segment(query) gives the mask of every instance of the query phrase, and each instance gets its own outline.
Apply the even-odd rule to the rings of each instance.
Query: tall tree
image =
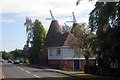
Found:
[[[80,57],[82,53],[83,56],[84,55],[86,62],[86,64],[89,64],[89,57],[93,55],[92,46],[92,44],[94,41],[95,34],[89,32],[91,31],[89,29],[85,27],[85,24],[80,24],[82,25],[77,25],[74,30],[74,33],[73,33],[75,37],[74,41],[73,39],[71,39],[69,40],[70,46],[73,50],[74,48],[75,56]]]
[[[89,24],[92,32],[93,31],[97,31],[96,46],[97,50],[95,49],[98,54],[98,60],[99,64],[97,64],[102,66],[108,70],[110,68],[111,62],[115,64],[117,69],[116,72],[118,74],[120,74],[120,61],[119,57],[120,57],[119,53],[120,47],[120,38],[118,34],[120,34],[120,1],[118,2],[96,2],[95,7],[91,12],[90,15],[89,20]],[[80,0],[78,0],[77,2],[77,6],[79,4]]]
[[[11,52],[12,55],[13,53],[14,59],[17,59],[23,57],[23,53],[21,49],[17,49]]]
[[[118,25],[119,19],[118,21],[119,15],[118,16],[119,11],[118,8],[120,4],[116,2],[115,4],[115,2],[113,3],[108,2],[110,3],[98,2],[97,2],[95,6],[94,10],[91,11],[89,19],[89,24],[92,31],[97,29],[97,35],[100,36],[98,35],[106,31],[107,29]]]
[[[119,57],[120,57],[119,53],[120,45],[120,39],[118,34],[120,34],[120,2],[106,2],[108,3],[102,2],[97,2],[94,9],[91,11],[89,19],[89,23],[91,30],[91,31],[95,31],[96,29],[97,33],[97,41],[98,45],[97,45],[99,49],[98,54],[100,56],[102,64],[101,66],[104,66],[107,71],[110,67],[111,62],[115,63],[117,66],[118,64],[117,68],[118,70],[117,71],[119,75],[120,71],[120,61]],[[117,60],[117,64],[116,62]]]
[[[4,51],[2,53],[2,58],[6,60],[8,59],[8,53]]]
[[[26,18],[26,22],[24,24],[26,27],[27,40],[27,43],[26,41],[28,48],[29,46],[30,43],[31,45],[31,40],[33,36],[33,26],[34,26],[32,22],[32,20],[27,17]]]
[[[71,27],[69,25],[65,24],[63,25],[62,26],[62,31],[63,33],[70,32],[71,31]]]
[[[39,64],[39,56],[41,56],[43,51],[43,49],[44,41],[46,37],[46,33],[44,28],[42,24],[39,20],[35,20],[33,30],[32,44],[31,48],[32,52],[30,55],[30,56],[34,62],[33,63]]]

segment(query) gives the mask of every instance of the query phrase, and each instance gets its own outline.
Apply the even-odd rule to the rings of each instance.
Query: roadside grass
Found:
[[[75,77],[82,79],[89,80],[120,80],[120,78],[113,77],[103,76],[94,75],[90,74],[76,73],[66,72],[60,71],[60,73],[65,74],[70,76]]]

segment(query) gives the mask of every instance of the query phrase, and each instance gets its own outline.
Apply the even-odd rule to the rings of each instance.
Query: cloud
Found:
[[[11,0],[13,1],[7,0],[1,0],[0,5],[1,5],[0,7],[2,8],[2,12],[0,13],[16,13],[23,14],[23,12],[26,16],[26,14],[30,16],[47,16],[45,15],[49,16],[48,13],[49,15],[49,10],[53,10],[54,11],[56,16],[64,14],[69,14],[71,12],[75,11],[79,11],[80,13],[87,10],[90,11],[93,6],[91,2],[87,2],[81,1],[80,5],[76,6],[76,1],[74,0]]]
[[[46,26],[48,26],[45,20],[45,18],[49,18],[50,16],[49,10],[52,10],[53,14],[56,18],[57,19],[59,20],[61,24],[60,25],[64,22],[62,21],[65,21],[65,18],[62,17],[62,18],[59,19],[59,16],[65,16],[63,17],[69,16],[71,16],[73,11],[74,13],[75,11],[76,17],[79,16],[84,16],[82,15],[86,12],[87,14],[84,15],[88,15],[90,11],[94,8],[94,3],[92,2],[88,2],[88,0],[83,1],[82,0],[78,6],[76,6],[76,4],[77,0],[11,0],[13,1],[9,0],[1,0],[0,3],[0,8],[2,8],[1,12],[0,12],[1,14],[8,13],[18,14],[18,17],[26,17],[26,16],[31,18],[32,17],[38,18],[38,17],[44,21],[44,24]],[[11,20],[6,20],[8,21],[3,21],[6,22],[15,22]],[[88,21],[88,17],[83,19],[84,21]]]
[[[17,22],[15,20],[11,19],[2,19],[1,18],[0,23],[10,23]]]

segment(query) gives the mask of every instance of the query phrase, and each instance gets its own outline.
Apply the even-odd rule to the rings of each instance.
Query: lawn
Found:
[[[74,73],[68,72],[60,71],[60,73],[65,74],[70,76],[75,77],[82,79],[89,80],[120,80],[120,78],[113,77],[101,76],[88,74],[78,73]]]

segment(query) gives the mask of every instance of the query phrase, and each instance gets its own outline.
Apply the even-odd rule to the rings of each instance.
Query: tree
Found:
[[[31,19],[29,19],[30,23],[28,23],[28,25],[30,28],[29,32],[30,30],[30,35],[33,35],[29,37],[31,38],[29,39],[28,38],[28,43],[29,41],[30,39],[31,44],[31,49],[30,47],[28,51],[29,53],[29,58],[31,62],[31,63],[35,64],[39,64],[39,59],[42,54],[43,50],[44,41],[46,37],[46,33],[44,28],[42,24],[39,20],[35,20],[34,24],[33,22],[32,25],[32,27],[30,27],[31,22],[32,22]],[[27,23],[27,20],[26,21]]]
[[[23,52],[23,56],[24,60],[27,60],[29,55],[28,52],[28,51],[30,47],[28,47],[27,43],[25,46],[24,44]]]
[[[120,1],[118,2],[96,2],[95,7],[91,12],[90,15],[89,20],[89,24],[92,32],[93,31],[97,31],[96,43],[95,48],[97,49],[94,49],[98,56],[98,64],[99,66],[103,66],[106,70],[109,70],[110,68],[111,62],[115,64],[115,65],[119,65],[117,67],[116,73],[117,75],[120,74],[120,61],[119,57],[120,57],[119,53],[120,47],[120,39],[118,34],[120,34]],[[78,0],[77,5],[79,4],[80,0]],[[115,74],[115,71],[114,72]]]
[[[42,56],[43,49],[44,41],[46,37],[46,33],[44,28],[41,22],[37,20],[35,20],[34,24],[33,33],[34,37],[33,38],[33,49],[36,54],[37,55],[35,55],[37,60],[38,60],[40,59],[38,59],[41,54]],[[38,63],[39,61],[36,62]]]
[[[117,66],[118,64],[117,69],[117,74],[119,74],[120,72],[120,61],[119,57],[120,57],[119,53],[120,45],[120,39],[118,34],[120,34],[120,2],[108,3],[100,2],[102,3],[98,2],[97,2],[94,9],[91,11],[89,19],[89,23],[91,30],[91,31],[95,31],[96,29],[97,33],[97,44],[98,44],[97,46],[99,50],[97,51],[99,56],[97,57],[102,60],[101,63],[103,63],[98,65],[105,67],[107,71],[108,70],[109,70],[111,62],[115,63]],[[117,64],[116,62],[117,60]]]
[[[17,49],[11,52],[12,56],[13,54],[14,59],[17,59],[23,57],[23,51],[21,49]]]
[[[2,58],[7,60],[8,58],[8,53],[4,51],[2,53]]]
[[[97,28],[97,35],[101,34],[103,32],[107,30],[105,29],[112,27],[120,25],[120,20],[119,22],[120,18],[120,1],[118,2],[96,2],[95,7],[91,12],[90,14],[89,21],[89,26],[91,29],[91,31],[95,31]],[[81,0],[78,0],[76,4],[78,5],[79,4]],[[91,1],[93,0],[89,0],[87,1]]]
[[[70,32],[71,31],[71,27],[66,24],[62,25],[62,31],[63,33]]]
[[[85,24],[80,24],[82,25],[77,25],[74,30],[74,33],[73,33],[75,37],[75,39],[71,39],[69,40],[70,46],[70,48],[74,49],[75,55],[75,56],[80,57],[82,53],[83,56],[84,55],[86,62],[86,64],[89,64],[89,57],[93,55],[92,46],[92,44],[94,41],[95,34],[89,32],[91,31],[87,28],[85,28]]]
[[[119,3],[115,2],[117,3],[111,3],[97,2],[95,6],[94,10],[91,11],[89,19],[89,24],[92,32],[93,31],[97,29],[97,33],[98,37],[100,33],[101,36],[101,34],[107,30],[107,29],[118,25],[119,21],[119,12],[118,7],[119,9]]]
[[[27,40],[28,41],[26,41],[28,48],[30,43],[31,45],[31,41],[33,40],[31,40],[33,36],[33,25],[32,20],[27,17],[26,18],[26,22],[24,24],[26,27]]]
[[[8,54],[8,59],[14,60],[14,58],[13,54]]]
[[[10,59],[14,60],[13,54],[9,53],[8,53],[5,51],[3,51],[2,54],[2,58],[6,60]]]

